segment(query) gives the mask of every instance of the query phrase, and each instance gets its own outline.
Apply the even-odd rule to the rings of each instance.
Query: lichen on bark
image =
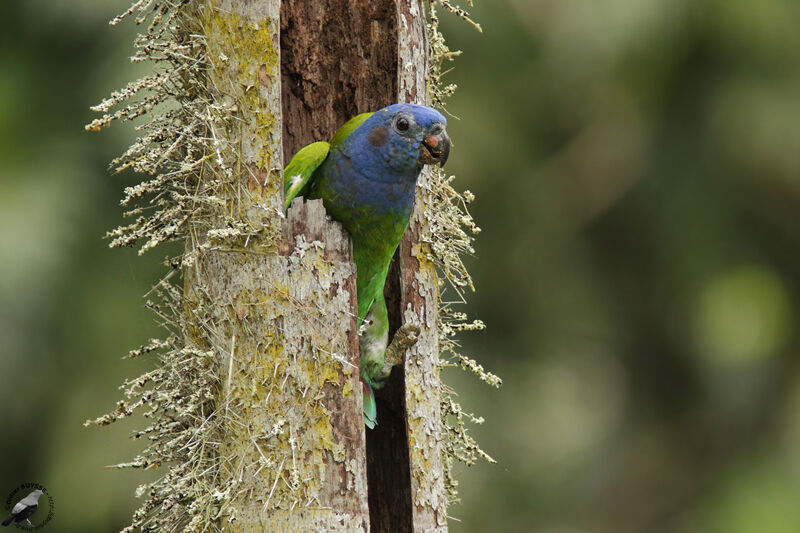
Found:
[[[438,284],[438,308],[437,325],[439,349],[439,369],[456,366],[473,374],[490,386],[498,387],[503,383],[500,378],[487,370],[474,359],[463,354],[456,337],[459,332],[480,330],[485,327],[481,320],[471,319],[456,307],[466,302],[466,291],[475,291],[471,277],[463,261],[463,255],[473,255],[473,239],[480,232],[467,207],[475,198],[469,190],[459,192],[453,187],[454,177],[437,166],[420,186],[426,191],[425,223],[420,234],[420,242],[427,246],[418,249],[418,257],[434,264],[442,276]],[[468,423],[481,424],[483,419],[465,411],[457,400],[457,393],[439,378],[440,416],[444,480],[449,504],[458,501],[458,483],[451,471],[456,460],[470,467],[479,459],[494,462],[470,434]],[[446,102],[456,89],[455,84],[446,84],[444,66],[454,60],[462,52],[450,50],[440,30],[436,5],[470,23],[479,32],[481,27],[471,19],[468,12],[446,0],[436,0],[428,3],[427,31],[430,57],[427,74],[431,103],[439,108],[446,109]]]

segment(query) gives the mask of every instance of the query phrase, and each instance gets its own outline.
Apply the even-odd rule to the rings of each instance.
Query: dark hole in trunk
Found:
[[[408,444],[405,402],[405,376],[403,366],[394,367],[385,386],[375,392],[378,410],[378,424],[374,430],[367,430],[367,463],[371,533],[404,533],[413,531],[413,520],[410,478],[410,462]],[[400,276],[396,254],[390,268],[384,293],[386,300],[390,326],[390,339],[401,324]]]

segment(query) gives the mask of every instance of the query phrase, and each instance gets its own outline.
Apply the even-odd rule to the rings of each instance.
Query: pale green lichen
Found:
[[[438,4],[451,13],[461,18],[473,26],[477,31],[482,32],[481,26],[473,20],[471,18],[468,11],[454,4],[449,0],[435,0]],[[470,8],[473,5],[472,0],[467,0],[467,4]]]
[[[475,253],[472,244],[474,237],[480,230],[473,220],[467,206],[475,197],[470,191],[458,192],[452,186],[454,176],[448,176],[438,167],[433,170],[430,182],[430,205],[426,206],[427,224],[421,238],[429,247],[428,259],[434,263],[443,275],[439,292],[438,329],[439,333],[440,367],[457,366],[472,373],[490,386],[500,387],[502,380],[469,357],[463,355],[455,337],[458,332],[480,330],[485,327],[481,320],[469,320],[465,313],[457,311],[454,306],[465,302],[465,290],[474,290],[473,282],[461,257]],[[458,483],[452,475],[453,461],[459,461],[471,467],[479,459],[494,462],[469,433],[467,423],[481,424],[483,419],[466,412],[457,401],[455,391],[439,380],[441,408],[441,428],[445,482],[449,502],[458,501]],[[442,78],[447,71],[443,67],[461,53],[449,49],[439,29],[435,4],[467,21],[480,31],[480,26],[471,20],[467,11],[452,4],[447,0],[438,0],[429,3],[428,18],[428,38],[430,49],[428,84],[431,101],[436,107],[445,108],[445,101],[456,89],[455,84],[446,84]],[[447,295],[449,290],[457,295],[453,302]]]
[[[249,175],[249,190],[258,194],[252,196],[244,195],[245,200],[255,197],[259,199],[258,209],[270,209],[281,212],[275,201],[280,199],[282,188],[279,159],[272,152],[272,147],[279,146],[281,126],[273,111],[263,104],[270,99],[269,90],[279,76],[278,54],[274,38],[278,31],[268,19],[254,23],[239,16],[209,8],[203,11],[202,30],[208,42],[206,54],[209,67],[208,89],[218,106],[220,128],[211,129],[214,146],[224,145],[227,139],[238,139],[240,145],[233,147],[221,146],[217,151],[225,167],[239,175],[245,173]],[[253,218],[246,212],[253,207],[251,202],[243,202],[230,215],[239,222]],[[260,216],[253,221],[262,226],[273,226],[280,217]],[[224,151],[236,156],[231,160],[224,160]],[[247,132],[247,136],[237,135],[237,132]],[[233,90],[229,84],[237,84]],[[234,101],[232,94],[239,95]],[[254,64],[253,58],[259,58]]]
[[[341,396],[341,390],[356,380],[356,365],[334,354],[344,352],[345,326],[353,320],[345,310],[333,316],[330,309],[349,309],[350,295],[340,286],[355,273],[352,267],[334,266],[324,259],[324,249],[311,245],[304,249],[298,247],[288,258],[275,254],[261,255],[239,252],[199,258],[201,268],[207,273],[205,286],[191,295],[193,301],[202,300],[203,315],[193,315],[205,330],[204,338],[216,343],[215,352],[222,355],[221,373],[216,405],[223,422],[219,439],[220,480],[228,480],[229,494],[219,515],[232,531],[255,519],[249,515],[253,508],[264,509],[270,516],[257,518],[272,523],[276,511],[296,508],[311,509],[323,507],[325,471],[337,462],[346,468],[347,450],[344,443],[334,432],[330,402]],[[259,287],[266,271],[272,278],[266,290]],[[350,485],[357,485],[359,477],[352,473],[344,477]],[[316,287],[338,286],[334,293]],[[236,272],[231,273],[228,266],[237,265]],[[193,278],[191,287],[200,285]],[[331,334],[331,327],[341,333]],[[354,407],[357,400],[350,394]]]

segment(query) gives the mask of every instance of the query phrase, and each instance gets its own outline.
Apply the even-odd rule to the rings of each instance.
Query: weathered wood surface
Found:
[[[304,204],[298,199],[289,211],[281,253],[211,252],[198,259],[197,274],[206,298],[216,303],[213,316],[205,318],[214,324],[220,347],[230,346],[220,366],[223,371],[218,409],[226,411],[224,472],[237,481],[231,521],[224,528],[231,531],[368,531],[367,488],[361,389],[358,377],[355,306],[355,278],[350,241],[339,225],[327,219],[320,200]]]
[[[233,171],[233,190],[227,191],[227,201],[234,200],[236,211],[243,222],[262,232],[262,242],[270,245],[277,240],[280,229],[278,213],[282,212],[282,178],[283,156],[281,148],[282,125],[279,32],[279,0],[206,0],[199,9],[206,38],[210,96],[221,119],[217,122],[226,126],[208,132],[215,157],[210,163],[211,172]]]
[[[399,266],[402,322],[418,324],[421,328],[419,339],[406,354],[405,367],[405,401],[410,463],[413,522],[415,532],[446,532],[447,497],[444,482],[444,467],[441,454],[441,439],[437,317],[438,313],[438,286],[435,265],[427,258],[430,253],[429,246],[421,242],[421,236],[427,224],[426,213],[428,202],[430,173],[424,169],[418,181],[414,210],[407,230],[398,250],[397,257]],[[398,12],[398,100],[428,104],[426,80],[428,63],[427,39],[423,0],[397,0]]]
[[[223,420],[219,457],[222,464],[220,486],[230,489],[220,513],[220,526],[227,531],[353,532],[369,530],[364,424],[362,418],[362,392],[358,376],[355,274],[350,240],[340,226],[326,218],[321,202],[295,201],[286,218],[282,220],[282,139],[279,0],[206,0],[201,10],[208,48],[210,92],[226,127],[209,132],[218,156],[209,160],[208,179],[213,179],[232,150],[241,164],[228,165],[226,172],[235,172],[225,200],[256,233],[240,243],[203,246],[207,221],[198,221],[189,244],[198,251],[196,263],[186,270],[186,311],[197,331],[187,331],[188,339],[216,352],[220,386],[216,406]]]

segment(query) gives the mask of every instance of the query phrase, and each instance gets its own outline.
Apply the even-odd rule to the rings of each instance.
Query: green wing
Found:
[[[330,144],[326,142],[316,142],[306,146],[296,153],[284,170],[284,187],[285,211],[290,205],[292,200],[303,193],[315,170],[320,166],[327,156],[330,150]]]
[[[337,146],[362,124],[367,118],[373,114],[372,112],[366,112],[358,115],[352,118],[340,127],[338,131],[334,135],[330,142],[331,148],[333,148]]]
[[[284,208],[288,209],[293,199],[307,193],[307,186],[311,180],[316,169],[323,163],[331,149],[335,148],[366,120],[373,113],[369,112],[357,115],[340,127],[329,143],[323,142],[316,142],[306,146],[296,153],[284,170]]]

